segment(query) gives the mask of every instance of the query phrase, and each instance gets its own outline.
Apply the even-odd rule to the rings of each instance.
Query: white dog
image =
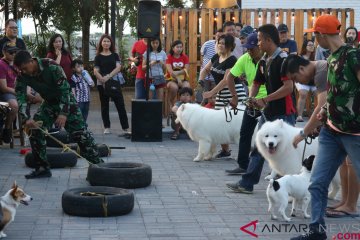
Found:
[[[194,159],[194,161],[209,160],[212,158],[216,150],[216,145],[219,144],[239,143],[240,135],[240,130],[244,112],[239,110],[236,116],[232,110],[232,118],[230,122],[229,109],[226,108],[229,123],[227,122],[224,110],[216,110],[203,107],[197,104],[186,103],[180,106],[177,111],[177,119],[175,120],[178,124],[180,122],[182,126],[187,132],[190,138],[194,141],[199,142],[198,154]]]
[[[259,151],[268,162],[272,170],[271,174],[264,179],[269,180],[275,178],[277,173],[283,176],[289,174],[298,174],[302,166],[302,156],[305,142],[301,141],[295,149],[292,143],[294,138],[301,130],[301,128],[297,128],[290,125],[280,119],[272,122],[265,122],[256,135],[256,145]],[[329,194],[329,198],[334,199],[340,188],[340,177],[338,172],[332,182],[332,189]]]
[[[310,216],[307,212],[308,205],[311,197],[308,188],[310,183],[310,179],[311,171],[313,163],[315,157],[316,156],[312,155],[303,161],[303,166],[301,169],[300,174],[296,175],[286,175],[277,180],[271,179],[266,191],[267,197],[269,204],[269,208],[268,210],[271,214],[271,219],[277,219],[276,212],[277,207],[278,213],[282,216],[285,221],[291,221],[291,218],[287,217],[285,211],[288,205],[289,196],[293,197],[292,206],[291,216],[295,216],[296,209],[300,206],[305,218],[310,218]]]
[[[26,194],[21,188],[17,186],[16,182],[15,181],[12,187],[5,195],[0,198],[0,208],[1,212],[0,217],[0,238],[6,237],[7,236],[4,232],[4,230],[10,223],[14,221],[15,216],[17,207],[21,204],[27,205],[29,204],[28,202],[32,200],[32,197]]]

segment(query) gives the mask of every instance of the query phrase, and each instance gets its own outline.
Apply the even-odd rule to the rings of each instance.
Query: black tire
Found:
[[[150,185],[152,180],[152,170],[150,166],[145,164],[138,163],[124,162],[113,162],[111,163],[103,163],[90,165],[88,169],[87,179],[92,186],[103,186],[116,187],[130,189],[146,187]]]
[[[69,136],[68,132],[62,130],[56,133],[52,134],[51,135],[60,141],[65,144],[69,144],[71,142],[70,139],[70,134]],[[48,148],[49,147],[61,147],[61,145],[59,144],[54,140],[48,136],[46,136],[46,140]],[[49,130],[49,133],[51,133],[51,130]]]
[[[77,162],[77,155],[71,152],[64,152],[63,153],[61,149],[47,149],[47,159],[50,165],[50,168],[65,168],[72,167],[76,166]],[[33,155],[30,151],[29,153],[25,155],[25,165],[31,168],[35,168],[36,166]]]
[[[96,187],[90,187],[76,188],[67,190],[63,193],[62,198],[62,206],[63,210],[66,214],[71,215],[85,217],[104,217],[117,216],[124,215],[129,213],[133,210],[134,206],[134,194],[128,190],[124,189],[100,186]],[[101,194],[100,196],[95,194]]]
[[[97,144],[98,151],[99,153],[99,157],[107,157],[111,155],[111,150],[109,146],[105,144]]]
[[[111,154],[111,150],[109,146],[105,144],[96,144],[96,145],[98,149],[99,157],[109,157]],[[76,150],[81,156],[82,154],[79,147]]]

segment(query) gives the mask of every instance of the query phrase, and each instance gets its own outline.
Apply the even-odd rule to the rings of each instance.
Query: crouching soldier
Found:
[[[38,128],[48,129],[54,124],[60,128],[64,127],[71,136],[78,144],[84,157],[91,163],[96,164],[104,161],[99,157],[96,145],[91,133],[87,130],[82,116],[62,68],[53,60],[32,58],[29,52],[25,51],[19,51],[15,56],[14,65],[18,67],[21,73],[17,78],[15,90],[17,99],[19,106],[19,110],[26,128],[32,129],[31,131],[30,142],[32,150],[37,166],[34,171],[24,177],[28,179],[35,178],[51,177],[51,173],[47,159],[46,150],[46,142],[44,133]],[[44,100],[32,120],[26,112],[27,101],[26,100],[26,91],[28,85],[39,93]],[[41,120],[42,126],[37,125]]]

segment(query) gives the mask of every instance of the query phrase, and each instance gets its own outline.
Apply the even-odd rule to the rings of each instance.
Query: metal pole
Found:
[[[114,46],[116,42],[115,26],[116,20],[115,18],[116,16],[115,14],[116,0],[111,0],[111,36],[114,42]]]
[[[146,65],[146,76],[145,80],[146,94],[146,101],[150,100],[149,99],[149,67],[150,67],[149,63],[150,49],[150,45],[151,43],[150,38],[147,38],[147,44]]]

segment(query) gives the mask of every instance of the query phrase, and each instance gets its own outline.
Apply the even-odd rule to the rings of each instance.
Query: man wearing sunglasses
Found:
[[[15,80],[17,76],[17,72],[13,66],[14,56],[18,49],[14,44],[9,41],[3,45],[2,52],[3,58],[0,59],[0,101],[9,103],[11,110],[6,119],[5,125],[2,132],[2,138],[5,143],[10,143],[12,139],[12,131],[11,124],[16,118],[18,107],[14,89],[15,85]]]
[[[22,39],[17,37],[18,35],[18,27],[15,19],[8,19],[5,23],[5,35],[4,37],[0,39],[0,49],[3,49],[4,44],[9,41],[15,45],[18,49],[22,50],[26,50],[26,46],[23,40]],[[1,52],[0,51],[0,55],[1,59],[3,57],[3,53]]]

